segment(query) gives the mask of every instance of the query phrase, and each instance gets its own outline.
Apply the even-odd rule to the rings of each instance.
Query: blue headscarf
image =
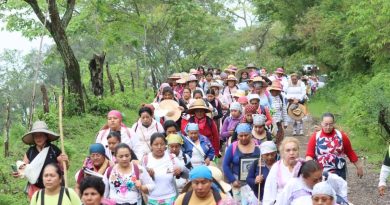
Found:
[[[101,154],[101,155],[105,156],[105,149],[103,145],[99,143],[93,143],[95,144],[91,144],[89,148],[89,152],[90,154],[97,153]]]
[[[212,180],[212,174],[210,170],[207,166],[203,165],[199,165],[201,166],[197,166],[190,171],[189,176],[189,178],[192,182],[192,180],[202,178]]]
[[[250,124],[246,123],[240,123],[236,128],[236,130],[237,134],[244,133],[251,133],[251,131],[252,129]]]
[[[185,129],[185,131],[188,135],[188,131],[199,131],[199,127],[198,124],[194,123],[188,123]]]

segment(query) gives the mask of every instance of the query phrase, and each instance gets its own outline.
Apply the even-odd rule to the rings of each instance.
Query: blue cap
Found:
[[[237,134],[244,133],[251,133],[252,128],[250,127],[252,126],[247,123],[240,123],[236,128],[236,130]]]
[[[199,165],[201,166],[197,166],[192,169],[189,174],[189,177],[191,181],[197,179],[202,178],[212,180],[212,174],[210,170],[207,166],[203,165]]]
[[[91,144],[89,148],[89,153],[91,154],[96,153],[103,154],[101,155],[105,156],[105,149],[103,145],[99,143],[93,143],[95,144]]]

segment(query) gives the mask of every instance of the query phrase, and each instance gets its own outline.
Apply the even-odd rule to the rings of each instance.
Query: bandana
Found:
[[[254,105],[249,104],[245,106],[245,113],[248,114],[256,114],[257,109],[258,108]]]
[[[251,129],[252,129],[250,125],[247,123],[240,123],[236,128],[236,130],[237,134],[244,133],[251,133]]]
[[[199,165],[201,166],[197,166],[190,171],[189,176],[190,174],[189,178],[191,181],[197,179],[202,178],[210,180],[212,180],[212,174],[210,170],[207,166],[203,165]]]
[[[108,113],[107,117],[114,116],[118,118],[118,120],[119,118],[121,122],[122,121],[122,117],[123,119],[121,112],[117,110],[112,110]]]
[[[168,145],[177,143],[179,144],[183,144],[183,140],[182,137],[177,134],[169,134],[166,138],[166,139],[168,143]]]

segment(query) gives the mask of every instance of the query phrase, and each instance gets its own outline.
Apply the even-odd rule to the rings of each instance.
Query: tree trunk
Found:
[[[104,53],[101,55],[94,54],[93,59],[90,60],[89,65],[90,74],[91,78],[92,88],[93,94],[96,96],[102,96],[104,91],[103,80],[104,63],[105,57],[105,53]]]
[[[4,142],[4,156],[7,157],[9,156],[9,138],[10,122],[10,110],[11,112],[10,105],[10,101],[8,97],[7,100],[7,106],[6,111],[7,109],[7,114],[5,128],[5,132],[6,134]]]
[[[88,96],[86,88],[84,84],[82,84],[83,93],[84,93],[86,99],[88,104],[90,104],[90,100]]]
[[[133,92],[135,92],[135,89],[134,78],[132,70],[130,73],[131,77],[132,89]]]
[[[37,17],[50,33],[56,45],[57,49],[61,56],[65,66],[66,77],[67,77],[69,87],[69,91],[72,95],[72,100],[68,101],[71,103],[75,102],[78,106],[71,106],[73,110],[69,112],[79,114],[85,111],[84,102],[83,98],[81,80],[80,67],[72,49],[69,44],[67,36],[65,30],[69,23],[73,15],[75,4],[75,0],[67,0],[65,5],[63,5],[66,9],[61,18],[58,9],[56,0],[48,0],[47,3],[48,5],[49,19],[46,19],[45,15],[41,12],[46,9],[40,8],[37,0],[23,0],[30,5]]]
[[[114,95],[115,91],[115,86],[114,81],[110,73],[109,66],[108,62],[106,62],[106,69],[107,75],[109,82],[110,87],[111,95]]]
[[[41,88],[43,103],[43,109],[44,113],[49,113],[49,101],[47,92],[46,88],[44,84],[43,85],[42,83]]]
[[[118,79],[119,85],[120,83],[120,88],[121,92],[124,92],[124,86],[121,80],[119,73],[116,73]]]

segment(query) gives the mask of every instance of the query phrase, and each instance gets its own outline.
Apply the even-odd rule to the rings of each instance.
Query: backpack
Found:
[[[67,196],[70,202],[71,202],[71,200],[68,188],[64,187],[61,187],[61,189],[59,195],[58,201],[58,205],[61,205],[63,200],[62,201],[63,197],[64,191]],[[44,205],[44,201],[45,189],[41,189],[43,190],[39,190],[36,196],[36,204],[37,204],[40,193],[41,193],[41,205]]]
[[[137,180],[139,180],[140,176],[140,170],[137,164],[136,163],[132,163],[134,168],[134,173],[136,177]],[[110,166],[107,170],[106,175],[106,176],[108,180],[110,176],[113,168],[113,166]]]
[[[148,161],[148,155],[146,155],[148,154],[144,155],[142,162],[143,166],[146,167],[147,167]],[[173,154],[169,154],[170,159],[173,165],[175,165],[175,160],[174,162],[175,155]],[[183,155],[184,157],[184,152]]]
[[[260,105],[259,104],[259,109],[256,111],[260,111],[259,115],[260,114],[266,115],[266,110],[264,106]]]
[[[184,196],[182,203],[182,205],[188,205],[192,195],[193,191],[188,191]],[[217,204],[222,198],[220,193],[214,189],[213,190],[213,196],[216,203],[214,204]]]

